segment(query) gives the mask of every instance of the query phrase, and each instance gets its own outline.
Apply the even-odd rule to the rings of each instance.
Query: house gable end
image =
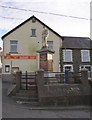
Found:
[[[26,23],[34,18],[35,19],[44,26],[46,27],[55,34],[59,37],[62,38],[63,41],[63,37],[56,32],[52,29],[49,27],[44,23],[37,18],[33,15],[33,16],[26,20],[16,27],[4,35],[2,36],[2,40],[10,34],[19,28]]]

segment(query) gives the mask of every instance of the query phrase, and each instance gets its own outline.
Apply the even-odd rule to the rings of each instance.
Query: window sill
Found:
[[[18,54],[18,52],[9,52],[9,54]]]
[[[90,61],[80,61],[83,63],[90,63]]]
[[[32,35],[29,37],[38,37],[36,35]]]
[[[73,61],[63,61],[63,63],[73,63]]]

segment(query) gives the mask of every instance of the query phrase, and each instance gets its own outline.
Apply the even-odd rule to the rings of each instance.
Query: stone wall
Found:
[[[50,84],[52,83],[45,84],[44,75],[44,70],[41,70],[37,71],[36,81],[38,93],[38,97],[40,105],[62,105],[63,106],[67,105],[65,106],[74,105],[85,105],[83,104],[87,105],[90,104],[90,86],[88,82],[88,74],[87,70],[85,70],[81,71],[81,83],[79,84],[74,84],[58,83]],[[13,95],[15,95],[17,91],[18,92],[21,88],[21,71],[18,71],[15,76],[15,80],[16,88],[14,88],[14,90],[10,93]]]
[[[72,65],[73,65],[73,69],[76,74],[77,72],[78,74],[80,65],[92,65],[92,46],[91,44],[90,55],[90,62],[86,62],[86,63],[81,61],[81,49],[70,49],[72,50],[72,54],[73,62],[64,62],[63,59],[63,49],[61,49],[60,54],[60,64],[61,72],[63,72],[63,65],[69,65],[67,64]]]
[[[2,80],[3,82],[7,82],[11,83],[13,79],[13,74],[2,74]]]
[[[82,82],[81,84],[51,84],[45,85],[44,82],[44,72],[45,71],[42,70],[38,71],[37,78],[38,93],[39,101],[41,105],[69,105],[90,104],[90,87],[87,81],[86,84],[85,81],[86,81],[88,80],[86,79],[84,80],[84,83],[82,79]],[[87,74],[84,74],[86,75],[82,76],[82,78],[83,80],[84,78]],[[84,72],[87,73],[87,71]]]

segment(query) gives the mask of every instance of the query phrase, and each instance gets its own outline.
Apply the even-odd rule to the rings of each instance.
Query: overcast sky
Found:
[[[91,0],[0,0],[0,37],[18,25],[25,20],[34,15],[43,22],[57,32],[62,36],[73,36],[86,37],[90,37],[90,4]],[[2,42],[0,39],[0,46],[2,46]],[[77,19],[79,18],[83,18],[85,19]],[[48,14],[50,13],[55,13],[53,14]],[[60,15],[55,15],[55,14],[59,14]],[[78,18],[74,18],[74,17],[78,17]],[[8,7],[13,7],[11,8]],[[66,15],[64,16],[61,15]],[[24,10],[25,8],[25,12]],[[23,10],[20,10],[21,9]],[[71,16],[73,17],[70,17]]]

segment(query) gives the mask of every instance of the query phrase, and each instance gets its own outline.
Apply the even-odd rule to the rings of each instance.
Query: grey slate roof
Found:
[[[71,49],[75,48],[82,49],[80,48],[85,49],[92,49],[92,40],[90,38],[86,37],[73,37],[67,36],[63,36],[64,40],[63,39],[63,44],[62,48],[73,48]]]

